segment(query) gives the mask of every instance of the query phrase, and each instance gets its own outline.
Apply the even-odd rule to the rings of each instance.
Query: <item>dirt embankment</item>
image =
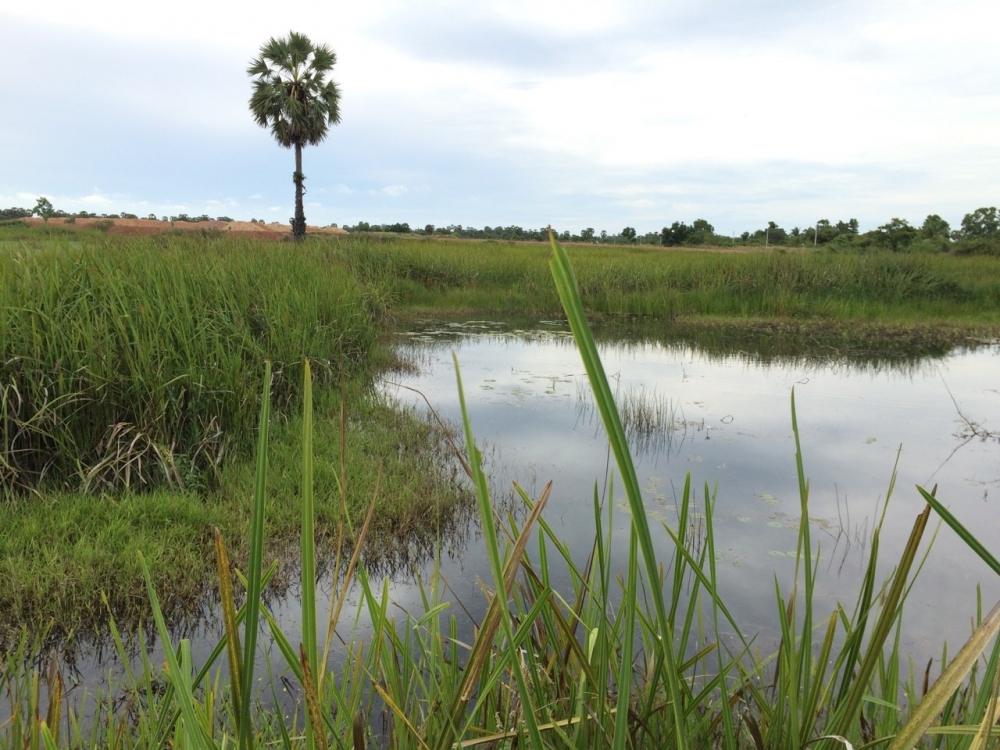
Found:
[[[95,218],[79,218],[52,218],[47,221],[51,225],[82,229],[94,226],[108,226],[108,232],[114,234],[144,235],[159,234],[170,231],[208,231],[237,234],[241,236],[269,239],[282,239],[291,235],[290,225],[274,222],[269,224],[244,221],[163,221],[147,219]],[[344,230],[336,227],[310,227],[306,231],[312,234],[322,234],[343,235],[348,233]],[[26,220],[33,225],[42,225],[44,221],[38,217]]]

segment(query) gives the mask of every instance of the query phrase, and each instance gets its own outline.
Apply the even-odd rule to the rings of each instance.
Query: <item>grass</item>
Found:
[[[196,616],[214,577],[213,526],[233,540],[230,552],[235,563],[244,566],[250,554],[243,532],[248,520],[247,497],[252,496],[255,478],[253,462],[237,461],[224,466],[215,489],[199,492],[164,489],[96,495],[77,493],[47,493],[7,502],[0,538],[0,642],[12,642],[27,622],[63,639],[77,632],[82,636],[103,628],[109,610],[102,600],[103,594],[123,627],[133,628],[148,612],[137,555],[140,549],[156,573],[165,613],[175,622],[190,614]],[[352,525],[358,527],[379,483],[393,492],[381,493],[372,532],[380,541],[366,550],[366,562],[373,567],[407,565],[407,555],[433,554],[433,541],[465,518],[465,486],[454,473],[449,458],[442,452],[440,434],[420,417],[358,393],[348,399],[343,460],[340,449],[340,398],[330,389],[316,399],[316,534],[328,550],[345,508]],[[297,557],[290,553],[298,532],[302,416],[276,420],[271,430],[267,495],[269,526],[267,558],[288,561]],[[342,465],[350,471],[341,500]]]
[[[804,462],[798,452],[802,518],[795,579],[774,587],[781,642],[776,653],[758,655],[719,596],[712,529],[713,493],[685,486],[677,528],[650,524],[630,464],[622,424],[584,318],[581,299],[603,320],[640,318],[697,337],[707,330],[722,350],[735,330],[813,336],[824,327],[848,350],[859,339],[878,345],[890,333],[902,352],[915,340],[933,349],[965,336],[995,336],[1000,324],[997,258],[801,253],[716,254],[578,247],[555,255],[536,245],[361,239],[317,240],[303,247],[211,237],[123,238],[0,228],[0,418],[4,432],[0,469],[5,521],[0,530],[0,626],[10,647],[22,627],[63,636],[102,622],[104,592],[120,627],[130,629],[152,612],[163,635],[216,577],[227,636],[215,660],[195,666],[185,643],[118,686],[130,709],[85,722],[60,695],[60,677],[29,666],[32,641],[7,650],[0,688],[9,698],[12,718],[0,726],[1,743],[22,747],[112,744],[201,747],[229,745],[446,747],[523,746],[836,747],[831,732],[867,748],[920,740],[927,747],[981,747],[990,738],[1000,649],[989,645],[1000,618],[979,612],[976,632],[933,688],[904,671],[898,636],[907,593],[926,556],[926,513],[915,521],[910,543],[883,579],[876,528],[858,597],[819,622],[810,593],[818,570],[810,539]],[[627,571],[611,570],[612,535],[597,504],[589,562],[580,566],[544,516],[545,496],[524,499],[526,520],[497,516],[467,421],[468,459],[496,592],[472,642],[461,642],[440,576],[422,580],[424,612],[390,618],[388,590],[375,590],[351,549],[373,561],[417,536],[429,551],[459,516],[464,480],[448,476],[439,436],[426,424],[373,398],[369,379],[387,360],[377,340],[392,329],[391,316],[509,314],[568,317],[614,450],[633,520]],[[258,593],[296,568],[273,569],[297,545],[307,588],[323,565],[342,572],[331,623],[315,623],[315,604],[304,599],[303,633],[281,633]],[[303,698],[291,717],[256,704],[253,623],[272,632]],[[355,583],[376,635],[365,644],[331,646],[348,588]],[[704,544],[692,539],[686,519],[699,512],[706,517]],[[552,588],[553,565],[569,567],[572,591]],[[655,558],[653,535],[676,541],[670,559]],[[342,672],[326,673],[330,648],[341,653]],[[263,398],[258,379],[270,361]]]
[[[938,327],[997,331],[1000,326],[1000,285],[997,258],[821,251],[791,252],[774,251],[733,254],[642,248],[572,247],[578,285],[592,315],[610,317],[639,316],[657,319],[710,320],[739,319],[864,324],[885,328],[925,329]],[[358,276],[391,288],[398,309],[406,315],[480,314],[552,316],[562,310],[547,273],[547,249],[539,244],[344,238],[339,241],[343,256]]]
[[[208,485],[228,454],[249,455],[257,403],[254,384],[266,359],[275,362],[274,404],[280,414],[298,407],[302,356],[314,357],[321,383],[366,371],[380,331],[378,302],[337,260],[332,247],[311,247],[292,254],[280,246],[238,241],[156,238],[67,244],[57,239],[38,247],[14,242],[0,250],[0,425],[4,437],[0,452],[0,491],[7,495],[35,489],[101,491],[165,485],[180,489]]]
[[[319,390],[316,409],[325,416],[317,472],[328,488],[341,471],[340,390],[344,383],[345,432],[351,435],[343,463],[365,471],[340,494],[318,498],[318,530],[327,534],[344,512],[354,519],[370,497],[377,474],[405,489],[382,500],[377,531],[387,540],[433,532],[460,495],[442,466],[431,427],[378,401],[369,384],[384,357],[376,339],[387,329],[386,312],[378,292],[357,281],[329,245],[295,249],[276,243],[182,237],[124,238],[78,235],[70,242],[62,233],[4,227],[0,249],[0,495],[6,522],[0,527],[0,635],[8,637],[26,623],[50,624],[52,634],[64,636],[105,617],[102,592],[123,621],[132,625],[145,605],[135,551],[140,548],[157,568],[179,570],[162,602],[171,617],[193,607],[211,579],[212,526],[231,534],[246,519],[243,501],[253,481],[252,453],[259,402],[258,380],[265,361],[274,363],[271,396],[275,411],[275,469],[268,495],[279,520],[298,485],[296,455],[280,449],[297,441],[303,357],[312,358]],[[271,545],[282,545],[297,532],[294,521],[274,524]],[[242,564],[249,550],[235,544],[233,557]]]
[[[459,516],[463,487],[439,449],[440,436],[427,425],[372,398],[371,377],[392,359],[378,341],[393,329],[393,319],[424,315],[563,316],[564,302],[550,280],[548,248],[532,244],[364,238],[316,238],[303,246],[219,237],[126,237],[11,224],[0,227],[0,482],[5,520],[0,533],[0,634],[8,641],[27,623],[60,636],[92,628],[104,617],[103,592],[123,625],[131,627],[147,609],[136,550],[143,549],[166,616],[174,620],[201,598],[212,576],[213,526],[229,540],[232,561],[245,568],[252,548],[240,533],[250,518],[245,502],[255,486],[254,444],[260,405],[259,378],[266,362],[272,362],[270,465],[265,493],[269,524],[265,557],[287,560],[298,531],[304,358],[314,363],[315,535],[331,542],[342,526],[357,529],[378,483],[394,491],[379,493],[368,562],[406,555],[404,540],[432,541]],[[968,335],[995,335],[1000,326],[998,258],[820,252],[719,254],[638,248],[573,247],[575,285],[596,318],[664,330],[723,352],[747,334],[780,357],[784,341],[807,342],[848,357],[878,346],[884,354],[937,351]],[[346,383],[344,440],[340,440],[341,382]]]
[[[86,726],[62,698],[58,672],[25,669],[15,651],[0,679],[13,708],[4,739],[10,747],[122,746],[207,748],[271,746],[312,748],[384,746],[398,748],[552,747],[889,748],[983,748],[996,743],[1000,607],[977,617],[973,635],[924,686],[904,670],[899,634],[907,596],[922,566],[931,563],[924,535],[932,511],[938,513],[996,571],[996,561],[942,505],[935,492],[921,491],[928,504],[914,522],[907,545],[893,566],[878,558],[882,521],[875,525],[855,603],[839,603],[826,621],[816,621],[813,591],[819,571],[809,524],[809,487],[792,396],[791,410],[801,511],[793,580],[775,583],[774,613],[782,636],[775,652],[758,656],[719,594],[713,531],[714,494],[706,487],[699,500],[688,479],[681,494],[677,527],[663,527],[675,544],[667,559],[657,558],[626,438],[583,308],[567,254],[553,243],[553,272],[606,429],[631,515],[627,569],[612,570],[611,503],[601,508],[595,488],[593,541],[587,563],[575,564],[566,541],[544,520],[548,487],[536,499],[519,492],[529,514],[521,523],[496,514],[468,415],[463,410],[466,451],[493,577],[488,607],[470,642],[461,642],[440,578],[434,573],[422,581],[423,611],[391,616],[389,589],[374,590],[364,568],[341,559],[332,597],[341,602],[354,582],[375,631],[368,643],[337,646],[344,657],[342,671],[327,671],[328,644],[336,642],[342,607],[333,606],[327,623],[318,622],[314,598],[304,597],[301,632],[282,632],[258,594],[272,571],[261,552],[276,516],[268,507],[268,487],[273,465],[268,444],[270,377],[265,380],[252,500],[246,525],[251,553],[244,571],[232,567],[221,535],[216,545],[225,635],[208,663],[195,665],[185,639],[166,651],[164,666],[146,661],[122,689],[130,712],[109,712]],[[319,442],[312,417],[309,369],[305,368],[299,498],[303,588],[314,588],[313,494],[323,487],[310,455]],[[291,715],[258,706],[254,693],[257,622],[266,623],[301,698]],[[149,562],[139,559],[160,638],[170,640]],[[685,520],[700,510],[705,514],[705,544],[693,544]],[[549,575],[557,563],[570,570],[571,590],[554,590]],[[357,537],[365,539],[373,513],[371,506]],[[234,587],[248,592],[240,607]],[[336,537],[350,530],[341,518]]]

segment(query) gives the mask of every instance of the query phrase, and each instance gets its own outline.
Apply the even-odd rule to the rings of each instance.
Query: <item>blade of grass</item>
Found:
[[[234,713],[238,720],[241,703],[240,697],[242,668],[239,635],[237,628],[234,596],[229,561],[222,535],[218,528],[214,528],[214,535],[220,590],[220,597],[223,613],[223,619],[225,630],[225,639],[229,663],[231,697]]]
[[[316,607],[315,542],[314,479],[312,374],[309,360],[305,359],[303,365],[302,494],[301,521],[301,582],[300,586],[302,639],[300,643],[300,652],[304,681],[303,686],[307,699],[306,746],[307,750],[315,749],[317,736],[321,738],[320,748],[326,750],[325,733],[319,719],[318,698],[316,683],[319,674],[318,663]]]
[[[643,559],[648,585],[651,590],[659,629],[658,644],[664,663],[663,675],[674,723],[674,738],[677,750],[684,750],[688,745],[684,724],[684,703],[685,696],[676,667],[677,658],[674,652],[673,634],[668,619],[653,542],[637,476],[626,437],[610,386],[582,307],[581,297],[572,266],[565,251],[550,231],[550,243],[553,254],[550,267],[560,300],[568,319],[591,385],[598,408],[624,484]]]
[[[251,522],[250,545],[250,555],[247,572],[247,590],[243,662],[243,683],[241,693],[241,706],[239,722],[239,743],[241,750],[253,750],[253,733],[251,720],[256,652],[261,607],[264,530],[267,469],[267,454],[269,431],[271,396],[271,363],[266,362],[261,400],[256,458],[255,488]]]
[[[473,478],[487,551],[495,587],[494,600],[498,602],[501,624],[506,642],[513,644],[513,628],[508,603],[508,593],[499,551],[494,514],[487,481],[482,469],[481,455],[475,443],[465,398],[457,356],[453,354],[460,408],[462,415],[469,463],[473,471]],[[541,750],[543,746],[539,731],[534,699],[528,688],[523,670],[513,669],[522,706],[522,711],[531,744],[537,750]]]
[[[890,746],[890,750],[909,750],[917,744],[934,722],[944,705],[956,691],[984,650],[1000,629],[1000,604],[996,604],[988,615],[941,674],[927,694],[915,708],[909,720],[897,734]]]
[[[628,582],[623,595],[625,610],[623,640],[620,657],[619,672],[617,680],[618,696],[614,727],[614,736],[612,746],[615,750],[624,750],[628,739],[630,692],[632,684],[632,668],[635,628],[635,612],[638,595],[637,570],[637,538],[633,524],[630,535],[628,566]]]
[[[923,498],[931,507],[959,536],[996,574],[1000,575],[1000,563],[979,541],[966,527],[957,520],[933,494],[918,485],[917,489]]]

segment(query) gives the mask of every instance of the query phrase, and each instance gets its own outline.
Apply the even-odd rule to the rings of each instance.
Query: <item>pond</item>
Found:
[[[852,607],[867,558],[867,541],[881,513],[895,466],[898,474],[880,538],[884,576],[898,560],[914,520],[924,505],[914,486],[938,487],[938,496],[993,550],[1000,550],[1000,441],[970,434],[972,430],[1000,430],[1000,346],[957,349],[940,356],[837,356],[837,351],[777,354],[772,350],[723,350],[648,338],[611,339],[598,345],[623,417],[651,521],[676,525],[676,503],[688,473],[701,500],[706,482],[716,494],[715,529],[721,593],[747,635],[774,633],[774,579],[790,589],[800,514],[790,402],[794,390],[807,479],[814,544],[822,560],[816,595],[832,606],[837,599]],[[516,330],[476,322],[409,332],[399,348],[420,370],[401,382],[424,395],[397,388],[397,397],[419,406],[425,397],[446,420],[460,421],[452,352],[459,361],[476,440],[489,447],[487,471],[498,494],[516,480],[535,496],[549,479],[554,485],[545,517],[585,556],[595,534],[592,507],[595,481],[601,494],[609,476],[608,448],[575,344],[559,324]],[[904,637],[915,660],[937,656],[943,640],[959,644],[968,634],[980,583],[986,607],[1000,599],[1000,581],[945,526],[939,533],[909,601]],[[472,547],[444,570],[462,583],[489,579],[488,561]],[[627,550],[628,513],[620,483],[616,485],[614,516],[621,570]],[[663,560],[670,552],[669,536],[660,532]]]
[[[829,612],[838,599],[851,610],[867,558],[867,542],[883,508],[895,465],[898,474],[881,535],[882,578],[897,561],[915,517],[924,506],[913,486],[938,487],[938,496],[993,550],[1000,550],[1000,442],[972,434],[972,429],[1000,431],[1000,346],[989,344],[943,352],[884,355],[817,347],[783,347],[766,335],[742,347],[608,332],[600,336],[600,352],[622,410],[648,512],[664,560],[671,545],[659,522],[676,527],[678,495],[689,473],[701,508],[705,483],[716,493],[715,530],[721,593],[746,635],[760,634],[763,651],[775,640],[775,576],[785,592],[791,588],[799,513],[790,399],[794,390],[810,497],[814,550],[819,549],[818,612]],[[399,336],[397,347],[404,371],[387,376],[382,386],[386,396],[422,411],[429,405],[448,423],[460,423],[452,352],[460,363],[471,420],[499,507],[519,509],[510,487],[515,480],[535,497],[550,479],[554,485],[545,516],[582,561],[590,551],[594,536],[594,491],[610,505],[618,571],[627,552],[628,512],[577,349],[562,323],[545,321],[522,329],[479,320],[461,324],[421,323]],[[937,536],[907,607],[903,649],[920,671],[946,640],[954,647],[968,636],[979,585],[987,608],[1000,598],[1000,581],[944,526]],[[483,610],[482,583],[492,579],[475,523],[441,542],[439,561],[389,574],[391,599],[400,614],[421,612],[421,591],[414,581],[436,563],[461,607],[451,607],[463,635]],[[75,683],[81,695],[118,672],[110,649],[79,654]],[[269,602],[278,620],[289,634],[298,632],[298,593],[294,586]],[[189,630],[196,662],[206,656],[221,634],[221,624],[211,616]],[[349,596],[343,638],[369,636],[366,617],[355,618],[358,591]],[[278,651],[265,648],[260,658],[279,676],[285,670]],[[320,581],[319,616],[325,619],[330,582]]]

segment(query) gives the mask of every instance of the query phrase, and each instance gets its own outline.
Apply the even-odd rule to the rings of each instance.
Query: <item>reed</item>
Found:
[[[758,656],[719,594],[712,525],[715,498],[707,487],[700,500],[688,479],[681,492],[678,525],[661,529],[675,541],[670,559],[658,559],[622,423],[583,311],[580,291],[566,252],[553,242],[552,271],[607,430],[631,517],[627,569],[612,571],[611,503],[603,509],[594,494],[594,540],[586,563],[575,563],[568,544],[543,517],[548,488],[536,500],[517,488],[529,514],[523,522],[499,515],[492,503],[468,413],[462,404],[466,451],[492,574],[489,606],[470,643],[460,641],[443,582],[435,570],[421,582],[423,611],[391,616],[388,588],[375,589],[355,555],[340,570],[332,596],[342,604],[344,592],[354,585],[375,632],[367,643],[346,643],[339,673],[327,668],[328,648],[319,646],[314,597],[303,597],[303,632],[282,632],[259,593],[270,572],[259,553],[267,533],[266,486],[271,378],[266,376],[258,429],[257,482],[251,512],[251,554],[245,571],[232,570],[221,537],[216,541],[226,634],[205,665],[196,671],[186,641],[166,650],[166,666],[144,664],[141,674],[132,674],[125,693],[137,712],[127,721],[112,711],[87,728],[62,696],[58,674],[22,667],[30,644],[9,655],[0,687],[10,698],[13,713],[3,728],[5,746],[37,748],[111,746],[211,748],[263,746],[337,748],[607,747],[832,748],[984,748],[996,742],[1000,608],[978,618],[974,632],[933,683],[922,689],[905,673],[898,634],[908,592],[928,553],[925,531],[931,513],[945,510],[934,492],[924,494],[929,504],[914,521],[908,544],[888,573],[879,555],[880,522],[873,531],[867,569],[854,604],[838,604],[829,617],[817,622],[813,590],[820,570],[809,527],[809,489],[793,397],[791,407],[800,497],[796,571],[791,581],[775,582],[775,616],[781,636],[775,652]],[[260,702],[254,668],[258,623],[266,626],[301,691],[300,707],[289,716]],[[311,367],[303,367],[302,588],[314,587]],[[995,560],[960,522],[945,511],[942,516],[995,570]],[[686,519],[700,508],[706,517],[705,544],[692,544]],[[170,638],[148,573],[148,596],[161,638]],[[550,573],[557,561],[571,573],[569,590],[553,589]],[[241,581],[246,601],[238,608],[232,580]],[[216,662],[227,652],[230,688]],[[341,606],[336,606],[327,633],[337,632]],[[362,544],[372,516],[370,510],[357,541]]]
[[[687,319],[691,317],[819,320],[876,323],[904,328],[948,325],[996,330],[1000,288],[997,258],[894,254],[886,252],[850,252],[818,251],[723,253],[576,245],[566,250],[572,256],[578,285],[592,315]],[[563,311],[547,272],[547,248],[539,244],[435,240],[346,238],[337,241],[341,254],[360,279],[377,280],[377,286],[390,289],[398,310],[414,315],[454,312],[466,314],[553,315]]]
[[[328,248],[312,247],[289,252],[285,247],[261,242],[183,238],[99,238],[80,243],[56,238],[41,244],[5,243],[0,251],[0,491],[7,496],[37,489],[93,492],[162,486],[195,490],[211,484],[228,455],[250,455],[257,400],[255,383],[266,359],[274,363],[273,399],[279,414],[299,408],[302,358],[312,358],[324,383],[367,369],[379,330],[377,305]]]

